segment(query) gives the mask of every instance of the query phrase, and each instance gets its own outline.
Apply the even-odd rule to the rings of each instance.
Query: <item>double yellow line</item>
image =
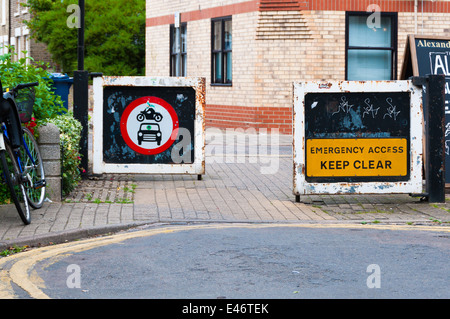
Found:
[[[185,231],[204,229],[213,229],[244,228],[253,229],[283,227],[304,228],[341,228],[397,230],[406,230],[444,232],[450,232],[450,227],[434,226],[381,225],[341,224],[209,224],[203,225],[168,226],[161,228],[155,228],[144,230],[127,232],[104,237],[90,239],[33,249],[7,257],[0,258],[0,299],[13,299],[18,297],[14,291],[12,283],[16,284],[28,294],[31,298],[40,299],[50,299],[41,289],[46,289],[43,281],[34,270],[34,266],[39,262],[46,260],[48,261],[47,266],[71,254],[84,251],[103,246],[119,243],[129,239],[148,237],[163,234]]]

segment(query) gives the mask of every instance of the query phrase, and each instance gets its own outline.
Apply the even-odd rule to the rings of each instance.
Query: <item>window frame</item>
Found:
[[[382,50],[386,51],[389,50],[392,52],[391,63],[391,76],[390,80],[397,80],[398,76],[398,12],[380,12],[381,17],[389,17],[391,21],[391,47],[376,47],[354,46],[349,46],[349,30],[349,18],[352,16],[364,16],[368,18],[374,12],[356,11],[347,11],[345,18],[345,80],[348,80],[348,54],[349,50]]]
[[[1,16],[1,26],[6,26],[6,20],[7,20],[6,16],[7,10],[6,8],[7,0],[1,0],[1,11],[2,9]]]
[[[226,76],[226,72],[225,68],[226,64],[225,61],[227,53],[231,53],[232,56],[233,39],[231,42],[231,49],[225,49],[225,24],[228,20],[232,22],[232,16],[225,16],[211,19],[211,86],[232,86],[232,75],[231,77],[231,81],[227,82]],[[216,53],[222,53],[222,70],[223,77],[222,82],[217,82],[216,80],[214,64],[215,64],[214,58]],[[214,50],[214,23],[221,21],[221,50]],[[233,58],[231,58],[232,64],[233,62]]]
[[[169,58],[170,76],[174,77],[178,75],[174,75],[175,70],[174,66],[172,62],[172,57],[177,55],[179,53],[171,51],[173,50],[173,44],[174,46],[173,39],[175,30],[175,26],[176,25],[172,24],[170,26],[170,30],[169,34],[170,40]],[[183,27],[185,29],[186,35],[185,39],[186,39],[185,51],[183,51],[183,46],[181,42],[180,44],[181,57],[182,65],[183,67],[183,61],[186,61],[186,64],[184,69],[182,66],[182,71],[186,70],[185,74],[181,74],[180,77],[185,77],[187,76],[187,24],[188,23],[184,22],[180,24],[180,28],[181,28],[180,32],[182,32]]]

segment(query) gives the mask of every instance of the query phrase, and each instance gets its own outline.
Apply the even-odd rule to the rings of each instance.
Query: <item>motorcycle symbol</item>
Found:
[[[140,122],[144,121],[145,119],[150,120],[155,120],[156,122],[160,122],[163,118],[163,116],[159,113],[154,110],[154,106],[152,105],[147,101],[147,106],[144,111],[141,111],[137,116],[137,120]]]

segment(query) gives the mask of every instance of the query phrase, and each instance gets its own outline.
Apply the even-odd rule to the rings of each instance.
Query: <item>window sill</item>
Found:
[[[224,87],[232,87],[232,83],[211,83],[211,86]]]

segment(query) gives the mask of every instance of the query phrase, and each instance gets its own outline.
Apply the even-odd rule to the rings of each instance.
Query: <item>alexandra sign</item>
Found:
[[[446,37],[419,35],[409,35],[407,39],[405,50],[404,61],[401,74],[401,79],[407,79],[412,76],[419,76],[424,77],[428,75],[445,75],[445,118],[446,126],[445,137],[446,167],[450,167],[450,37]],[[450,184],[450,170],[445,170],[446,179],[446,183]],[[428,94],[424,91],[424,98]],[[425,114],[428,110],[424,110]]]
[[[419,47],[438,48],[449,48],[450,50],[450,41],[436,41],[424,39],[418,39],[417,42],[417,46]]]

